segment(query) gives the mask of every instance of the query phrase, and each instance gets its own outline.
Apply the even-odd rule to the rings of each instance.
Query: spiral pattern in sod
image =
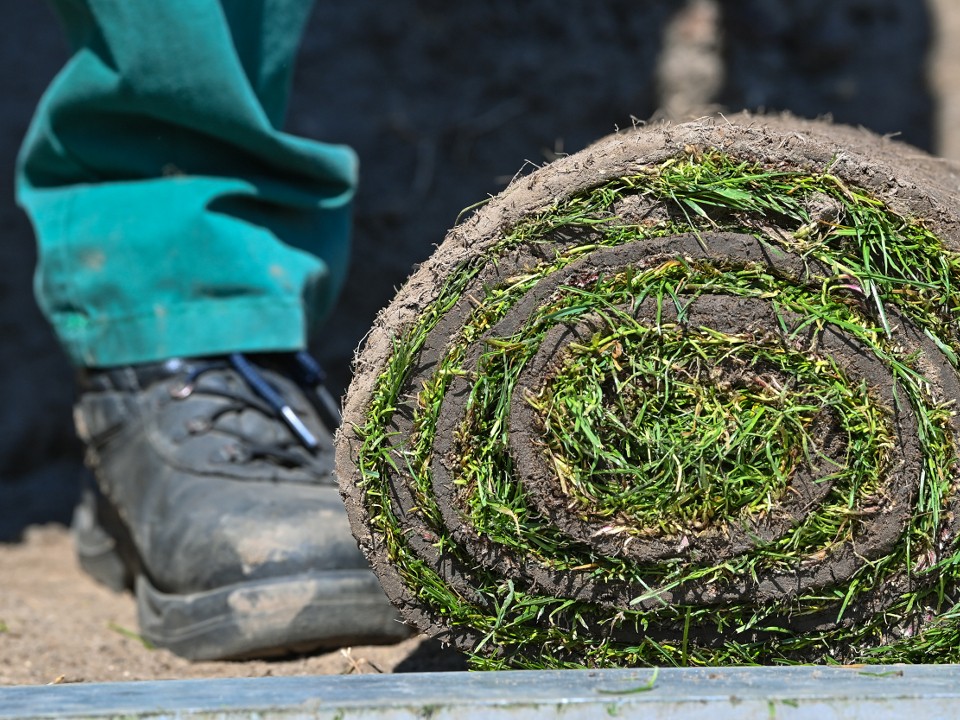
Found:
[[[824,661],[955,661],[960,658],[958,514],[956,474],[960,268],[947,174],[921,152],[861,133],[786,119],[741,119],[649,128],[618,135],[517,181],[454,231],[381,316],[358,360],[338,447],[338,466],[354,531],[388,592],[410,623],[454,640],[481,667],[548,667]]]

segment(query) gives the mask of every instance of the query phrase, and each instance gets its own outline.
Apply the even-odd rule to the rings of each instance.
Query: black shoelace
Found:
[[[213,360],[195,364],[184,379],[181,387],[174,393],[176,397],[184,398],[192,394],[201,375],[212,370],[232,368],[253,392],[255,397],[242,396],[223,389],[202,389],[234,401],[239,405],[224,407],[210,419],[211,424],[227,412],[251,405],[265,414],[273,416],[285,423],[297,440],[310,452],[316,452],[320,446],[319,441],[280,393],[261,372],[257,365],[240,352],[227,355],[225,360]],[[301,351],[283,357],[292,361],[289,368],[291,377],[302,388],[314,393],[316,400],[315,406],[324,422],[333,430],[341,423],[339,406],[324,386],[325,374],[321,367],[308,353]],[[263,446],[252,438],[244,438],[257,454],[278,455],[278,449]],[[288,461],[287,452],[280,452]]]

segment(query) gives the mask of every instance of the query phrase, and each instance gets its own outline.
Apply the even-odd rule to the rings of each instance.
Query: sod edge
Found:
[[[950,292],[957,280],[957,257],[917,220],[900,217],[875,198],[831,175],[770,170],[709,152],[699,157],[680,157],[564,199],[507,231],[493,247],[451,271],[437,298],[396,343],[368,409],[358,460],[369,519],[410,593],[445,628],[462,629],[479,666],[548,666],[662,663],[789,662],[811,659],[909,659],[933,652],[946,661],[955,654],[952,588],[956,581],[953,551],[954,427],[940,378],[928,378],[917,342],[906,346],[889,320],[892,313],[927,340],[951,367],[956,364],[956,304]],[[828,326],[853,337],[880,362],[917,417],[921,483],[910,492],[913,511],[888,555],[867,560],[839,587],[821,587],[767,604],[673,605],[666,598],[685,582],[701,580],[718,587],[763,568],[757,557],[788,567],[826,560],[835,547],[857,536],[887,465],[893,411],[866,383],[850,387],[852,408],[871,408],[860,428],[851,409],[844,430],[857,458],[851,479],[823,505],[831,521],[818,519],[764,546],[758,556],[715,564],[668,561],[649,567],[596,553],[590,546],[555,532],[531,504],[522,482],[511,475],[508,377],[516,378],[549,328],[622,303],[652,301],[680,312],[692,299],[709,296],[763,299],[802,319],[786,336]],[[699,239],[718,231],[751,236],[758,245],[817,266],[807,277],[759,263],[693,262],[682,254],[651,266],[630,265],[618,273],[598,274],[594,284],[572,284],[529,315],[521,333],[497,334],[497,327],[547,279],[602,249],[645,244],[686,234]],[[450,509],[437,505],[434,479],[436,424],[446,394],[455,383],[472,383],[470,412],[460,429],[465,454],[452,481],[461,504],[454,515],[481,524],[483,540],[510,551],[485,564],[465,549],[472,533],[450,523]],[[501,571],[515,555],[547,572],[576,573],[591,590],[618,583],[634,587],[634,596],[622,606],[538,592],[535,573],[513,577]],[[439,325],[459,328],[438,354],[437,371],[422,378],[410,372]],[[454,584],[438,572],[439,560],[458,569]],[[397,408],[413,413],[405,431],[397,432]],[[830,382],[845,387],[843,368],[834,368]],[[637,597],[662,601],[637,610]]]

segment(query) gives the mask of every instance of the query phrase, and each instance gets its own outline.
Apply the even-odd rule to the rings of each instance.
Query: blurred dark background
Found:
[[[934,151],[937,112],[928,78],[949,83],[955,72],[929,73],[930,46],[940,22],[958,23],[946,0],[778,0],[610,0],[600,3],[548,0],[492,0],[454,4],[440,0],[354,0],[349,3],[319,0],[301,52],[288,128],[298,134],[352,145],[362,158],[362,182],[357,204],[354,263],[341,304],[316,351],[330,371],[337,393],[346,386],[353,349],[414,264],[426,258],[464,208],[503,188],[516,171],[580,149],[607,133],[656,116],[682,119],[718,109],[790,110],[808,118],[830,113],[837,122],[856,123]],[[82,455],[73,434],[70,415],[74,376],[31,298],[31,276],[36,258],[29,223],[13,202],[13,161],[37,99],[66,58],[66,46],[56,19],[45,3],[4,1],[11,11],[0,30],[2,89],[0,112],[0,448],[0,541],[17,539],[26,524],[70,520]]]

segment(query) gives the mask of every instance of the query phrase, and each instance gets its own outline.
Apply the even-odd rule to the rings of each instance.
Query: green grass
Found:
[[[683,529],[734,520],[742,515],[770,512],[784,497],[791,474],[801,462],[808,462],[814,440],[807,435],[811,424],[823,409],[843,400],[846,388],[835,375],[836,387],[821,388],[813,372],[782,384],[776,379],[793,366],[807,366],[806,358],[783,353],[778,347],[758,348],[747,338],[711,332],[678,333],[642,325],[631,317],[614,317],[608,332],[598,333],[587,346],[573,345],[563,370],[550,378],[542,397],[529,401],[541,410],[547,461],[557,472],[559,484],[584,516],[616,520],[618,533],[637,533],[651,526],[671,535]]]
[[[412,594],[446,625],[472,629],[483,639],[474,650],[476,667],[564,667],[663,664],[786,663],[805,661],[960,661],[960,609],[954,598],[960,563],[952,538],[943,549],[944,517],[954,478],[956,453],[948,424],[953,410],[931,398],[921,362],[894,340],[888,308],[895,309],[932,339],[956,366],[958,302],[952,291],[960,277],[960,259],[917,219],[900,217],[876,199],[829,174],[787,172],[739,163],[715,152],[698,159],[682,157],[572,196],[509,230],[491,249],[454,270],[415,324],[396,343],[358,435],[363,440],[358,460],[371,523]],[[735,579],[821,561],[858,531],[864,504],[878,492],[889,470],[893,409],[833,359],[775,340],[635,319],[623,309],[647,300],[679,309],[702,295],[724,295],[768,301],[779,313],[796,312],[812,327],[837,327],[880,360],[896,384],[898,402],[909,403],[918,419],[923,468],[910,521],[893,551],[862,565],[846,583],[763,605],[687,606],[650,602],[662,593],[701,580],[721,589]],[[833,486],[818,509],[776,540],[719,564],[677,560],[646,566],[605,556],[555,530],[532,506],[513,470],[508,448],[508,412],[518,379],[551,327],[599,317],[603,325],[588,341],[573,347],[530,402],[543,423],[544,458],[557,469],[557,482],[577,513],[610,525],[612,533],[675,536],[770,512],[784,496],[797,465],[809,461],[811,425],[821,412],[834,413],[848,440],[847,463],[829,478]],[[629,582],[638,589],[633,601],[618,609],[546,594],[485,570],[449,535],[432,493],[430,466],[440,403],[453,378],[471,377],[470,405],[457,435],[459,464],[454,477],[465,498],[464,514],[479,535],[550,570],[575,573],[586,579]],[[682,233],[747,232],[772,247],[819,263],[828,270],[807,284],[749,263],[729,267],[677,258],[560,288],[510,337],[484,336],[536,284],[596,249]],[[583,243],[555,244],[555,256],[498,285],[472,291],[473,308],[432,375],[410,388],[410,372],[429,333],[454,306],[485,265],[520,245],[550,243],[559,229],[585,232]],[[416,493],[419,513],[443,553],[471,570],[475,599],[465,599],[412,550],[391,506],[389,483],[406,477]],[[651,196],[671,211],[671,220],[625,225],[614,212],[617,202],[630,195]],[[845,620],[846,613],[903,571],[915,579],[911,589],[858,622]],[[832,626],[795,635],[777,624],[777,617],[812,617],[827,611],[838,621]],[[415,431],[411,437],[395,437],[387,428],[400,406],[412,407]],[[485,349],[477,368],[464,367],[466,347],[482,339]],[[636,628],[641,642],[610,640],[612,629]],[[719,642],[700,643],[704,628],[720,634]]]
[[[148,650],[153,650],[157,648],[151,641],[139,634],[114,622],[109,622],[107,626],[110,630],[128,639],[136,641]]]

